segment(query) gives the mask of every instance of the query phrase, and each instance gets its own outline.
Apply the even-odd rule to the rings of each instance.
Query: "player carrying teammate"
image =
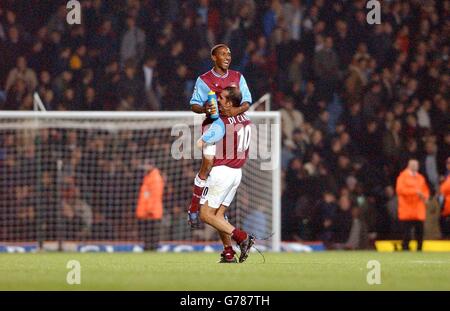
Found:
[[[234,251],[231,244],[231,238],[239,245],[241,253],[239,257],[239,262],[245,261],[253,244],[255,238],[244,231],[234,227],[225,218],[225,212],[227,207],[231,204],[241,180],[242,174],[241,168],[245,163],[247,158],[251,136],[251,120],[244,114],[240,114],[234,117],[226,117],[222,115],[220,117],[224,124],[224,128],[219,135],[223,137],[219,142],[212,144],[207,142],[205,138],[210,130],[209,125],[213,122],[212,119],[206,119],[203,124],[204,134],[197,144],[202,148],[205,159],[203,162],[212,163],[212,168],[206,181],[206,186],[201,199],[200,219],[215,228],[219,233],[224,246],[224,251],[222,254],[220,262],[228,263],[236,262]],[[238,107],[241,103],[242,97],[240,90],[236,87],[226,87],[218,96],[218,100],[221,110],[230,106]]]

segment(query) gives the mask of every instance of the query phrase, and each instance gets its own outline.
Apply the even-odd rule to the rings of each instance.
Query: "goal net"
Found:
[[[207,226],[197,231],[191,231],[187,223],[187,209],[190,202],[194,177],[201,163],[201,152],[193,146],[200,135],[201,117],[189,112],[0,112],[0,242],[55,241],[62,243],[70,241],[142,241],[136,210],[144,178],[156,167],[163,181],[163,216],[158,226],[150,232],[160,241],[218,241],[218,235]],[[256,133],[251,136],[250,157],[243,169],[243,177],[237,195],[227,212],[231,223],[268,240],[260,242],[276,252],[280,247],[280,137],[278,112],[250,112],[249,116],[255,125]]]

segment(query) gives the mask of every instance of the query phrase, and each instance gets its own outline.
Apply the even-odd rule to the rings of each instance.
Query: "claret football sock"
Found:
[[[244,231],[240,230],[236,228],[235,228],[232,233],[232,239],[237,243],[239,244],[247,238],[247,233]]]
[[[201,196],[204,188],[206,184],[206,180],[201,179],[197,174],[194,180],[193,194],[192,195],[191,204],[189,210],[191,213],[198,212],[200,203]]]
[[[230,253],[234,255],[235,252],[234,251],[232,246],[226,246],[228,247],[224,247],[224,249],[223,253],[226,254]]]
[[[222,256],[226,258],[225,259],[229,261],[234,259],[235,253],[234,248],[233,250],[232,246],[229,246],[225,247],[222,253]]]

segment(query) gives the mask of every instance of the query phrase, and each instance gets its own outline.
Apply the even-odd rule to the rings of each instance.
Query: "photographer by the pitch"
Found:
[[[425,178],[419,172],[419,163],[417,159],[409,159],[406,169],[401,172],[397,179],[396,186],[396,191],[398,198],[398,218],[401,223],[403,232],[403,237],[402,246],[403,250],[409,250],[409,243],[411,239],[411,231],[414,229],[418,245],[416,250],[421,251],[422,249],[424,230],[424,223],[426,215],[426,203],[430,194]]]

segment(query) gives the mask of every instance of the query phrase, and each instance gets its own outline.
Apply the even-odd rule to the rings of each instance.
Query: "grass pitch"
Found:
[[[218,254],[196,253],[142,253],[138,254],[70,253],[0,254],[0,290],[180,290],[185,291],[204,290],[450,290],[450,253],[402,253],[350,252],[316,252],[314,253],[266,253],[266,262],[262,264],[262,258],[256,253],[252,253],[245,264],[217,264]],[[68,261],[74,259],[81,263],[81,285],[67,285],[66,276],[69,271],[66,267]],[[378,260],[381,265],[381,285],[371,285],[367,284],[367,263],[371,260]]]

